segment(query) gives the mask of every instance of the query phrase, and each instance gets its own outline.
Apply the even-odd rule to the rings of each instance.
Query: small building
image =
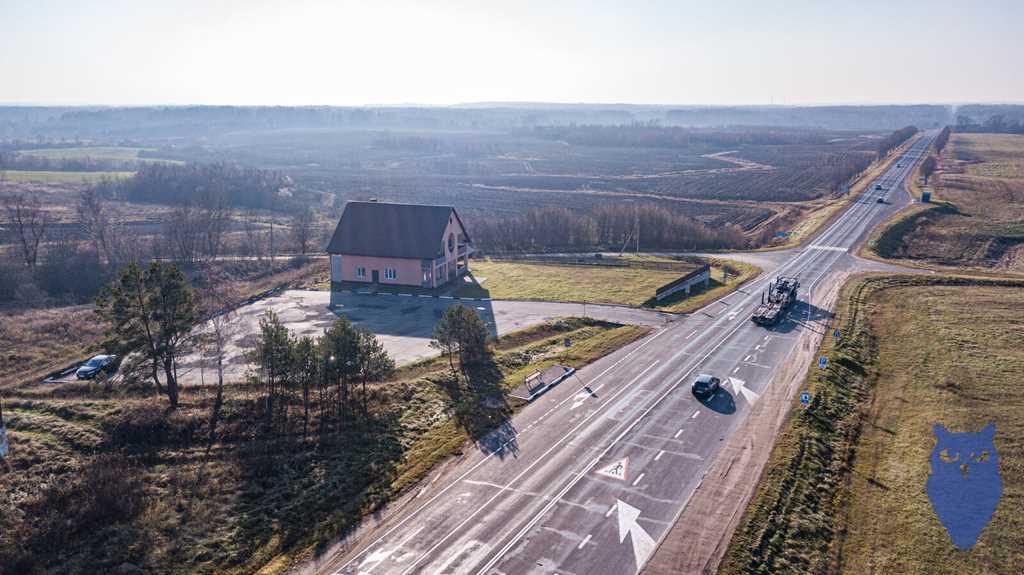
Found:
[[[353,202],[347,203],[326,251],[330,258],[332,287],[341,282],[411,286],[434,288],[442,286],[469,272],[469,260],[473,250],[471,241],[454,207],[376,202]]]

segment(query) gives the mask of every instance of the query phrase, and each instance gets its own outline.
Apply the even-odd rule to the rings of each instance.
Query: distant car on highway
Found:
[[[81,380],[92,379],[96,377],[102,370],[109,374],[116,370],[116,365],[117,355],[96,355],[81,365],[75,372],[77,378]]]
[[[874,189],[877,191],[881,191],[884,189],[882,185],[880,184],[876,184]]]
[[[714,376],[707,374],[700,374],[693,383],[691,387],[692,393],[699,398],[704,398],[713,396],[720,388],[721,380]]]
[[[881,203],[882,204],[886,203],[884,197],[879,196],[876,200],[877,203]]]

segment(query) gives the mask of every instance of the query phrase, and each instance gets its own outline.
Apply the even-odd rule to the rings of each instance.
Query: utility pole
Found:
[[[639,224],[639,208],[638,204],[634,204],[635,211],[634,209],[635,220],[634,224],[635,242],[635,252],[637,256],[639,253],[640,225]]]

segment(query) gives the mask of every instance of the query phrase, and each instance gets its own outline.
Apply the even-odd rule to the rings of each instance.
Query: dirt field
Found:
[[[827,337],[821,352],[833,359],[823,379],[814,378],[805,384],[815,397],[808,409],[796,409],[777,442],[757,492],[732,540],[720,573],[834,572],[855,573],[1020,573],[1024,567],[1024,524],[1021,504],[1024,485],[1020,436],[1024,431],[1024,394],[1018,384],[1024,375],[1020,312],[1024,307],[1024,284],[1000,285],[991,281],[901,276],[849,284],[840,300],[838,324],[846,335],[835,345]],[[988,527],[971,550],[956,550],[924,492],[930,471],[929,458],[936,443],[932,428],[938,421],[954,432],[977,432],[990,423],[996,424],[995,447],[999,455],[1004,495]]]

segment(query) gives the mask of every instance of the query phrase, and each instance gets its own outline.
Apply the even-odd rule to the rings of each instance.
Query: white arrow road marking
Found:
[[[735,311],[731,313],[730,313],[727,318],[728,321],[732,321],[737,316],[738,312],[739,311]]]
[[[490,551],[491,546],[477,540],[471,540],[458,551],[446,559],[434,572],[439,574],[444,573],[452,567],[458,559],[465,556],[469,551],[477,550],[470,556],[484,555]],[[451,572],[456,572],[456,569]]]
[[[730,384],[733,386],[734,391],[734,395],[742,395],[752,406],[759,397],[757,393],[749,389],[745,386],[746,382],[743,380],[733,377],[729,377]]]
[[[360,575],[365,574],[369,574],[377,565],[390,557],[399,550],[421,531],[426,527],[424,525],[413,531],[413,532],[396,546],[390,549],[383,548],[368,555],[359,565],[359,571]]]
[[[654,550],[656,543],[652,537],[639,525],[637,521],[640,514],[640,510],[618,499],[616,505],[618,512],[618,526],[620,543],[624,542],[626,535],[630,536],[632,542],[637,570],[639,571],[647,558]]]
[[[596,473],[620,480],[624,481],[626,480],[629,458],[626,457],[622,459],[596,471]]]
[[[593,392],[587,389],[581,391],[574,396],[573,401],[571,405],[570,410],[574,410],[585,402],[585,400],[589,398],[595,396]]]

